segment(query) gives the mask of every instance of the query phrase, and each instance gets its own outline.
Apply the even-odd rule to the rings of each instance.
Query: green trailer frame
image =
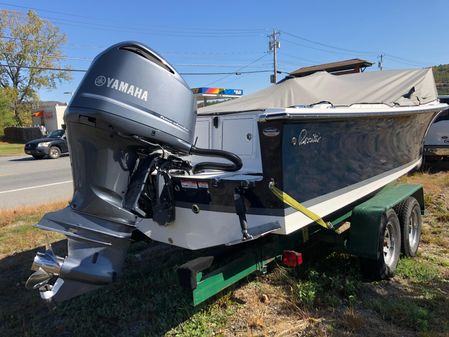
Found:
[[[211,256],[201,257],[188,262],[178,268],[178,273],[181,285],[192,292],[192,303],[195,307],[230,286],[256,272],[266,272],[267,266],[275,261],[280,261],[284,251],[289,250],[300,251],[306,241],[318,240],[334,243],[335,250],[343,251],[362,258],[375,259],[379,258],[379,225],[382,216],[388,209],[393,209],[407,198],[414,197],[418,202],[421,208],[421,213],[424,214],[424,199],[422,186],[414,184],[400,184],[394,183],[386,186],[369,199],[359,203],[350,209],[325,219],[332,223],[334,230],[327,230],[317,225],[313,224],[286,236],[282,235],[272,235],[247,243],[243,243],[231,253],[218,261]]]

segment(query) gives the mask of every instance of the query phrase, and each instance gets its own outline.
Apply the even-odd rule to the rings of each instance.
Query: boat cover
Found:
[[[438,95],[433,75],[432,68],[425,69],[401,70],[393,70],[357,73],[337,76],[324,72],[318,72],[308,76],[288,79],[257,92],[226,102],[205,107],[198,110],[198,114],[241,112],[245,111],[262,110],[270,108],[285,108],[303,105],[307,106],[321,102],[328,102],[335,106],[349,106],[355,104],[371,104],[382,103],[391,106],[415,106],[428,103],[437,100]]]

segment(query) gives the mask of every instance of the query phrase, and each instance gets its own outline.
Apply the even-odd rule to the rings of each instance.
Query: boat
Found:
[[[136,42],[123,42],[108,48],[94,60],[74,95],[64,116],[68,137],[75,193],[70,205],[63,210],[46,214],[36,226],[41,229],[62,233],[68,238],[68,253],[66,257],[55,256],[51,249],[37,254],[33,263],[34,273],[27,282],[27,287],[39,289],[42,299],[62,301],[113,282],[121,273],[128,246],[137,233],[156,241],[193,250],[214,247],[243,245],[269,235],[289,235],[316,223],[328,226],[326,219],[367,198],[420,164],[424,137],[433,119],[446,105],[439,102],[431,69],[398,70],[360,73],[337,76],[322,72],[299,78],[288,78],[268,88],[237,99],[197,110],[192,92],[184,80],[166,60],[148,47]]]

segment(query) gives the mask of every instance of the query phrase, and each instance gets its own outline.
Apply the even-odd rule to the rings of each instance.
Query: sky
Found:
[[[122,1],[84,0],[72,1],[50,0],[0,0],[0,9],[14,10],[24,13],[30,9],[59,28],[67,37],[67,42],[62,49],[66,57],[60,62],[60,66],[69,66],[73,69],[87,69],[94,57],[109,46],[121,41],[133,40],[141,42],[156,51],[180,72],[191,87],[242,88],[245,95],[270,85],[270,73],[273,69],[273,55],[268,50],[268,37],[274,30],[280,32],[280,48],[277,53],[278,70],[283,72],[278,79],[284,78],[285,74],[301,67],[354,58],[360,58],[375,63],[368,71],[376,71],[379,55],[383,55],[383,69],[419,68],[449,63],[448,23],[449,0],[389,0],[367,1],[358,0],[270,1],[261,0],[219,1],[184,1],[180,0],[150,1]],[[44,89],[39,92],[41,100],[52,100],[68,102],[82,79],[83,73],[74,71],[72,80],[59,83],[56,89]]]

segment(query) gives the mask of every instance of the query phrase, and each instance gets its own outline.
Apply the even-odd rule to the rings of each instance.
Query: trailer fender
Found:
[[[379,256],[379,237],[380,225],[383,217],[389,209],[392,209],[409,197],[412,196],[417,200],[420,205],[422,215],[424,212],[424,202],[423,189],[421,185],[413,184],[392,184],[387,186],[380,191],[373,197],[355,207],[352,212],[351,219],[351,223],[346,244],[346,249],[349,253],[360,257],[378,260]]]

